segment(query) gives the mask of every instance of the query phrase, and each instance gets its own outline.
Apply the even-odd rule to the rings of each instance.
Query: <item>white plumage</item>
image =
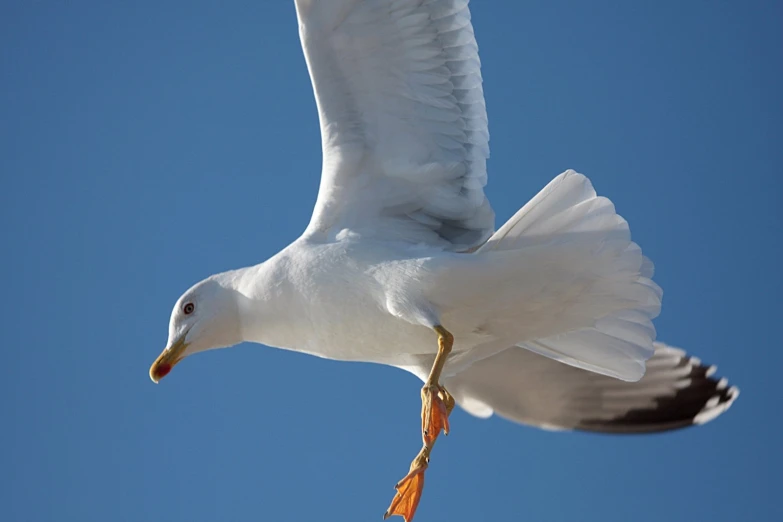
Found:
[[[381,363],[405,369],[422,378],[422,448],[402,481],[386,515],[401,515],[409,522],[418,504],[431,451],[455,401],[472,414],[483,417],[496,413],[511,420],[548,429],[576,429],[621,433],[637,433],[673,429],[713,419],[732,404],[739,392],[680,350],[656,343],[652,320],[659,314],[662,292],[652,280],[653,265],[631,239],[629,227],[608,199],[597,196],[587,177],[570,170],[559,175],[495,232],[494,214],[485,194],[489,137],[478,54],[466,0],[295,0],[301,40],[316,98],[321,128],[323,161],[321,182],[313,216],[303,235],[260,265],[214,275],[190,288],[178,301],[171,315],[168,346],[149,370],[155,383],[188,354],[249,341],[334,359]]]
[[[463,407],[480,417],[496,412],[515,421],[546,427],[633,432],[667,429],[710,419],[728,407],[738,394],[679,351],[656,343],[652,321],[660,312],[661,290],[652,280],[653,266],[630,237],[628,225],[608,199],[597,196],[588,178],[569,169],[554,180],[495,232],[493,211],[484,193],[489,138],[478,54],[466,0],[296,0],[300,35],[317,102],[322,135],[323,165],[321,184],[312,219],[303,235],[270,259],[258,265],[213,276],[192,287],[178,300],[171,317],[168,347],[150,371],[156,381],[183,357],[199,351],[250,341],[335,359],[382,363],[406,369],[425,379],[438,349],[432,329],[443,324],[456,338],[442,377]],[[653,356],[647,377],[644,363]]]
[[[467,1],[373,0],[337,0],[331,1],[296,0],[301,39],[316,96],[321,124],[324,169],[317,203],[307,235],[329,237],[346,228],[367,237],[433,245],[457,252],[483,243],[493,231],[494,215],[482,189],[487,183],[486,160],[489,155],[487,121],[476,42],[473,33]]]

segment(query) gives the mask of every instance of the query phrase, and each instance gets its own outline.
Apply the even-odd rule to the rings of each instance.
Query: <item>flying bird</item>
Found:
[[[653,265],[631,239],[628,225],[607,198],[597,196],[588,178],[570,169],[560,174],[499,228],[484,189],[487,182],[488,124],[477,48],[467,0],[295,0],[301,42],[314,91],[321,128],[323,162],[320,186],[312,218],[304,233],[276,255],[257,265],[213,275],[191,287],[177,301],[171,314],[167,346],[149,369],[156,383],[187,355],[248,341],[338,360],[380,363],[407,370],[422,379],[422,447],[397,487],[386,516],[400,515],[410,522],[418,505],[433,447],[440,433],[449,431],[449,415],[456,404],[479,418],[496,414],[516,422],[554,430],[572,429],[614,433],[641,433],[668,430],[706,422],[729,408],[739,391],[714,375],[715,369],[673,347],[656,342],[652,320],[660,313],[662,290],[652,281]]]

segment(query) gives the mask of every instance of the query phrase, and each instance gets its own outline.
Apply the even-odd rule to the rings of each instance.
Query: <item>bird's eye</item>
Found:
[[[185,315],[189,315],[193,313],[195,308],[194,304],[190,302],[189,302],[183,305],[183,311]]]

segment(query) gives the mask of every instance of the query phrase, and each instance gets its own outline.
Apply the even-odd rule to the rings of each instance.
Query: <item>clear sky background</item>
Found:
[[[170,309],[181,292],[210,273],[261,262],[299,235],[308,222],[320,175],[319,130],[291,1],[89,2],[6,0],[0,6],[0,265],[3,275],[0,316],[0,519],[15,521],[379,521],[419,445],[419,382],[410,374],[380,366],[341,363],[250,345],[195,356],[155,387],[146,372],[166,341]],[[781,419],[783,204],[783,4],[776,1],[474,1],[473,16],[481,53],[492,140],[488,193],[501,223],[566,167],[584,172],[630,223],[634,238],[657,264],[656,281],[666,290],[658,337],[716,364],[743,393],[730,412],[706,426],[663,435],[629,437],[547,433],[500,420],[477,420],[458,410],[452,417],[452,433],[435,451],[417,521],[691,521],[782,520],[783,423]]]

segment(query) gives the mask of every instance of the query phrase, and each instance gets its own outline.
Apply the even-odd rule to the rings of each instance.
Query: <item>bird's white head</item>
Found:
[[[185,292],[177,301],[171,314],[167,346],[150,367],[150,378],[156,383],[171,371],[174,366],[187,356],[206,350],[231,346],[241,342],[241,323],[239,309],[240,295],[225,277],[213,276],[198,283]]]

